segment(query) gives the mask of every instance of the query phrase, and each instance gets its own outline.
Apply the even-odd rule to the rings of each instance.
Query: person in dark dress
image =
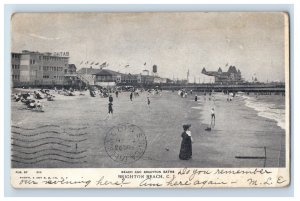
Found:
[[[147,99],[148,107],[150,107],[150,100],[148,96]]]
[[[185,124],[187,125],[183,125],[184,132],[183,132],[181,136],[182,138],[180,151],[179,156],[180,160],[188,160],[192,158],[192,140],[191,133],[189,129],[191,125],[189,124]]]
[[[130,99],[132,102],[133,95],[132,91],[130,94]]]
[[[113,98],[112,95],[109,95],[109,102],[112,103],[113,102]]]
[[[112,104],[113,106],[112,102],[109,102],[108,107],[108,114],[111,114],[109,113],[113,114],[113,111]]]

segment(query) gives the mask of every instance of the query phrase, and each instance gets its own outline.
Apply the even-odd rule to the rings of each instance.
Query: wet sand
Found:
[[[245,106],[243,100],[236,98],[231,102],[227,102],[225,95],[217,94],[215,101],[204,100],[203,95],[198,102],[194,102],[194,94],[182,99],[175,92],[163,91],[162,95],[150,95],[151,104],[149,109],[147,105],[147,96],[145,92],[131,102],[128,91],[121,93],[117,99],[113,94],[114,100],[113,104],[114,114],[112,118],[105,120],[108,110],[108,99],[98,97],[92,98],[87,91],[85,96],[75,96],[71,97],[55,94],[55,101],[51,102],[45,101],[45,112],[35,112],[25,109],[23,104],[12,101],[12,146],[12,167],[39,167],[58,168],[63,167],[76,168],[87,167],[92,168],[153,167],[280,167],[285,165],[285,133],[274,121],[257,116],[256,111]],[[111,159],[105,151],[104,138],[111,127],[123,123],[128,123],[136,125],[144,131],[147,139],[147,148],[141,159],[130,164],[119,163]],[[193,138],[193,158],[188,161],[181,161],[178,157],[181,140],[182,126],[185,122],[192,124],[191,130]],[[210,122],[210,109],[214,105],[216,112],[216,120],[215,127],[209,132],[205,130]],[[264,156],[264,146],[267,151],[267,160],[261,159],[236,159],[235,156]]]

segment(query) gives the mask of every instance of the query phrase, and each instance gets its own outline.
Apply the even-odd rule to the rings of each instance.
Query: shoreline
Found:
[[[249,160],[245,159],[235,159],[232,156],[264,156],[264,146],[267,150],[267,161],[251,160],[256,164],[262,164],[268,167],[284,167],[285,155],[285,130],[278,126],[276,121],[268,118],[259,116],[257,111],[254,109],[246,106],[244,101],[239,97],[235,97],[232,102],[226,102],[226,96],[221,95],[216,97],[215,107],[216,113],[216,124],[210,133],[218,138],[223,143],[218,143],[218,141],[213,141],[221,147],[228,146],[229,143],[231,147],[227,147],[231,155],[231,160],[232,164],[236,163],[245,165],[249,164]],[[204,102],[200,111],[202,120],[200,121],[204,124],[210,120],[210,111],[212,104],[210,103]],[[221,152],[219,147],[211,145],[215,147],[215,151]],[[247,143],[243,140],[247,138]]]

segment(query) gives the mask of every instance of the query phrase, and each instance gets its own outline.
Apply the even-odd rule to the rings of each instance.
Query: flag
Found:
[[[84,64],[88,64],[88,60],[87,62]]]
[[[93,62],[91,63],[89,64],[92,65],[95,63]]]
[[[83,62],[82,60],[80,63],[80,66]]]
[[[187,72],[187,77],[189,77],[189,68]]]
[[[129,67],[129,65],[128,63],[125,67],[125,68],[128,67]]]
[[[225,66],[227,67],[228,66],[228,62]]]
[[[98,65],[100,63],[98,62],[94,65]]]
[[[146,65],[146,62],[143,64]]]
[[[101,64],[100,67],[101,68],[108,66],[107,65],[107,63],[105,62]]]

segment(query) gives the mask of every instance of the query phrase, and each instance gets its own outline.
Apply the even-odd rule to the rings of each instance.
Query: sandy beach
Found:
[[[12,123],[12,167],[67,168],[87,168],[156,167],[285,167],[285,131],[277,125],[276,121],[258,116],[255,110],[245,106],[244,100],[240,97],[236,97],[230,102],[226,101],[227,96],[222,94],[215,94],[215,101],[200,96],[197,102],[193,101],[195,93],[185,98],[178,97],[177,92],[163,91],[161,95],[150,95],[151,105],[147,107],[147,93],[144,93],[130,101],[128,92],[122,92],[118,98],[114,97],[113,105],[114,115],[106,120],[108,99],[98,97],[92,98],[87,91],[84,96],[74,96],[70,97],[55,94],[55,101],[50,102],[42,100],[46,112],[34,112],[26,109],[22,103],[11,101],[12,111],[11,115]],[[111,159],[105,151],[104,139],[110,128],[121,123],[128,123],[136,125],[144,131],[147,139],[147,148],[143,156],[138,160],[130,164],[119,163]],[[178,157],[181,139],[182,127],[186,123],[190,123],[193,140],[193,156],[191,160],[181,161]],[[211,106],[215,108],[216,118],[215,127],[210,131],[204,131],[210,123],[210,114]],[[264,148],[265,146],[267,159],[237,159],[236,156],[265,156]]]

